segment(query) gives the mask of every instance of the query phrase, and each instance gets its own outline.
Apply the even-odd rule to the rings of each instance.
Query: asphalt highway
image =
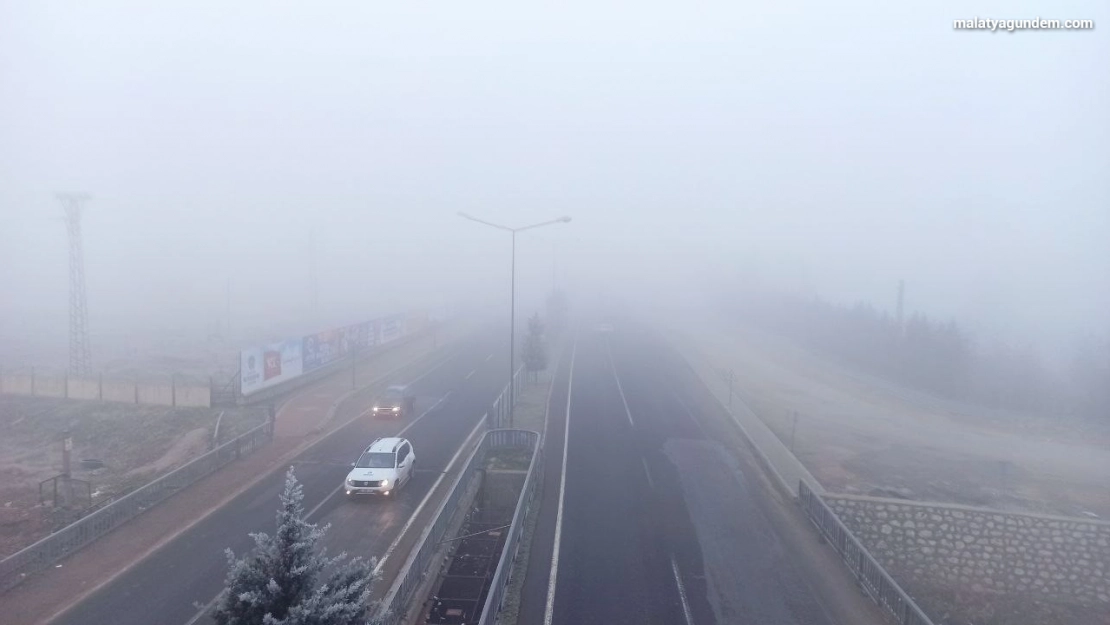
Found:
[[[707,404],[688,365],[644,327],[630,323],[615,323],[611,332],[583,325],[559,363],[549,411],[544,491],[521,601],[520,623],[579,625],[625,623],[698,625],[744,623],[795,625],[822,625],[833,622],[801,572],[805,565],[792,559],[759,502],[755,475],[721,444],[708,426]]]
[[[297,478],[303,484],[305,509],[310,511],[310,521],[331,526],[324,543],[330,553],[346,552],[353,556],[382,558],[399,539],[403,528],[407,536],[423,529],[409,520],[447,468],[507,380],[507,355],[504,342],[487,333],[466,342],[436,368],[419,373],[416,380],[396,380],[413,384],[418,396],[417,415],[401,421],[376,420],[366,415],[315,445],[294,461]],[[273,532],[285,473],[280,470],[208,517],[52,622],[58,625],[106,625],[193,624],[211,622],[199,607],[209,604],[222,587],[227,565],[224,549],[229,548],[241,555],[253,546],[248,532]],[[380,436],[396,435],[400,431],[412,442],[418,462],[415,478],[391,498],[347,501],[339,488],[352,463],[368,443]],[[367,410],[373,398],[364,397],[361,404],[345,407],[350,411]],[[391,558],[396,564],[407,555],[402,547]],[[435,500],[424,505],[422,516],[435,508]],[[388,578],[378,583],[388,586]]]

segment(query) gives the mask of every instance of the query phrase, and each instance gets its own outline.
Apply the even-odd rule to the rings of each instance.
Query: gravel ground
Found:
[[[208,451],[212,432],[220,411],[202,408],[177,408],[32,397],[0,396],[0,557],[9,555],[49,533],[57,521],[49,508],[40,505],[39,483],[62,472],[62,433],[68,430],[73,441],[72,460],[73,477],[90,482],[92,505],[120,496]],[[257,408],[236,408],[225,411],[221,438],[225,440],[261,422],[264,416]],[[85,459],[100,460],[104,467],[86,470],[80,463]]]

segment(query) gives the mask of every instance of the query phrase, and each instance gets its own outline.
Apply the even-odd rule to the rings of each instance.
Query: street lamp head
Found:
[[[564,216],[560,218],[557,220],[564,223],[568,223],[573,219],[569,216]]]

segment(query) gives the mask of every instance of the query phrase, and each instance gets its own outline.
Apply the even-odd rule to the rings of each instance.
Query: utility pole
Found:
[[[69,357],[69,370],[72,375],[83,377],[88,375],[91,365],[91,359],[88,335],[88,321],[81,227],[82,203],[91,198],[85,193],[61,193],[57,196],[63,206],[69,241],[69,271],[70,285],[69,302],[70,306]]]
[[[316,238],[316,232],[314,228],[310,231],[310,282],[312,313],[312,324],[319,324],[318,297],[318,284],[317,261]]]
[[[896,315],[898,331],[900,336],[902,332],[904,325],[904,280],[899,280],[897,296]]]
[[[227,280],[226,297],[226,313],[227,335],[227,341],[231,342],[231,279],[229,276]]]

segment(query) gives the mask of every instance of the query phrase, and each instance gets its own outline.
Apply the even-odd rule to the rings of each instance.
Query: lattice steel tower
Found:
[[[63,205],[69,240],[70,312],[69,357],[69,368],[71,375],[86,376],[90,372],[91,360],[88,333],[88,323],[81,229],[81,212],[83,202],[90,199],[88,195],[81,193],[66,193],[57,195]]]

